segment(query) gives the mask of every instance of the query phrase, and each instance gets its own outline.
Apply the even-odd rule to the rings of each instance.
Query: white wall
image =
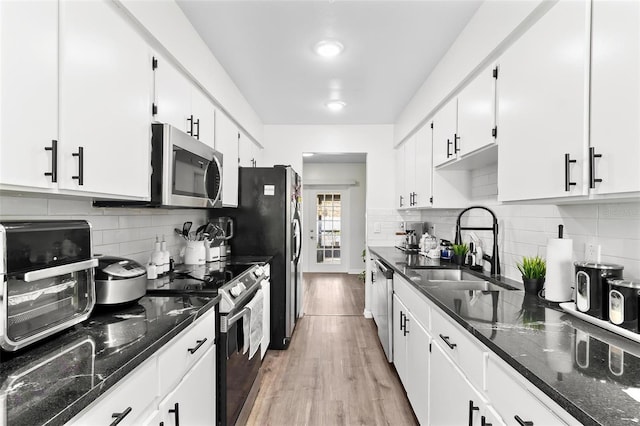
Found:
[[[180,8],[173,0],[151,1],[129,0],[113,0],[137,20],[166,50],[178,60],[183,67],[208,91],[251,137],[261,143],[262,135],[262,122],[235,84],[190,23]]]
[[[131,209],[111,208],[93,208],[91,199],[66,199],[58,197],[49,199],[35,196],[4,195],[0,197],[0,220],[55,220],[78,219],[88,220],[92,224],[93,253],[126,257],[142,264],[146,264],[153,249],[156,235],[161,239],[164,234],[168,248],[177,264],[179,260],[179,252],[186,242],[174,233],[174,228],[181,228],[184,221],[193,221],[193,231],[200,225],[206,222],[206,210]]]
[[[303,183],[312,181],[317,185],[305,187],[305,193],[307,189],[336,188],[338,186],[330,184],[339,181],[345,182],[349,180],[356,181],[355,185],[339,185],[340,189],[346,189],[349,193],[349,204],[348,208],[349,214],[348,222],[344,225],[348,228],[348,242],[349,252],[347,256],[349,263],[347,267],[348,273],[356,274],[364,270],[365,265],[362,259],[362,250],[366,248],[366,167],[365,163],[353,164],[327,164],[305,163],[303,173]],[[303,223],[304,241],[308,242],[309,230],[315,224]],[[303,199],[303,205],[314,202],[314,200]],[[304,260],[309,261],[307,255]]]
[[[392,145],[393,125],[265,125],[263,141],[265,146],[263,163],[269,166],[276,164],[283,164],[290,165],[301,174],[303,167],[302,152],[324,152],[367,153],[367,170],[366,174],[367,190],[367,210],[380,208],[387,209],[393,206],[395,186],[394,153]]]

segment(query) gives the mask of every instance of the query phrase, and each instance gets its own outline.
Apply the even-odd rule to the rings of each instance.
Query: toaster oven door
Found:
[[[97,258],[84,261],[37,270],[21,274],[10,274],[6,276],[3,288],[2,310],[0,318],[0,345],[4,350],[13,351],[80,322],[88,318],[95,303],[94,268],[97,264]]]

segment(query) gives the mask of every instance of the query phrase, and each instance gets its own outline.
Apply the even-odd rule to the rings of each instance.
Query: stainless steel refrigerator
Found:
[[[268,255],[273,257],[270,263],[271,273],[271,349],[287,349],[302,305],[302,275],[300,259],[301,245],[301,177],[289,166],[277,166],[269,168],[239,168],[239,203],[237,208],[214,209],[209,212],[211,216],[231,216],[234,220],[235,234],[230,243],[232,256]]]

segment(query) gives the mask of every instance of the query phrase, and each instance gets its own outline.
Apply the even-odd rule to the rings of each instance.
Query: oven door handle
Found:
[[[245,307],[239,312],[227,318],[226,323],[226,330],[227,330],[235,323],[241,318],[243,317],[250,312],[249,308]]]
[[[39,280],[58,276],[93,268],[98,266],[98,259],[91,259],[71,264],[57,266],[45,269],[43,269],[27,272],[21,275],[18,275],[18,278],[26,282],[31,282]]]

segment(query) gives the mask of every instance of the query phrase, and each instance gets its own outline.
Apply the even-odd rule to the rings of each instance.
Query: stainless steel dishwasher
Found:
[[[374,259],[375,267],[375,272],[373,275],[373,307],[372,312],[378,331],[378,335],[384,351],[390,364],[393,360],[393,326],[392,322],[393,314],[393,269],[384,263],[379,259]]]

